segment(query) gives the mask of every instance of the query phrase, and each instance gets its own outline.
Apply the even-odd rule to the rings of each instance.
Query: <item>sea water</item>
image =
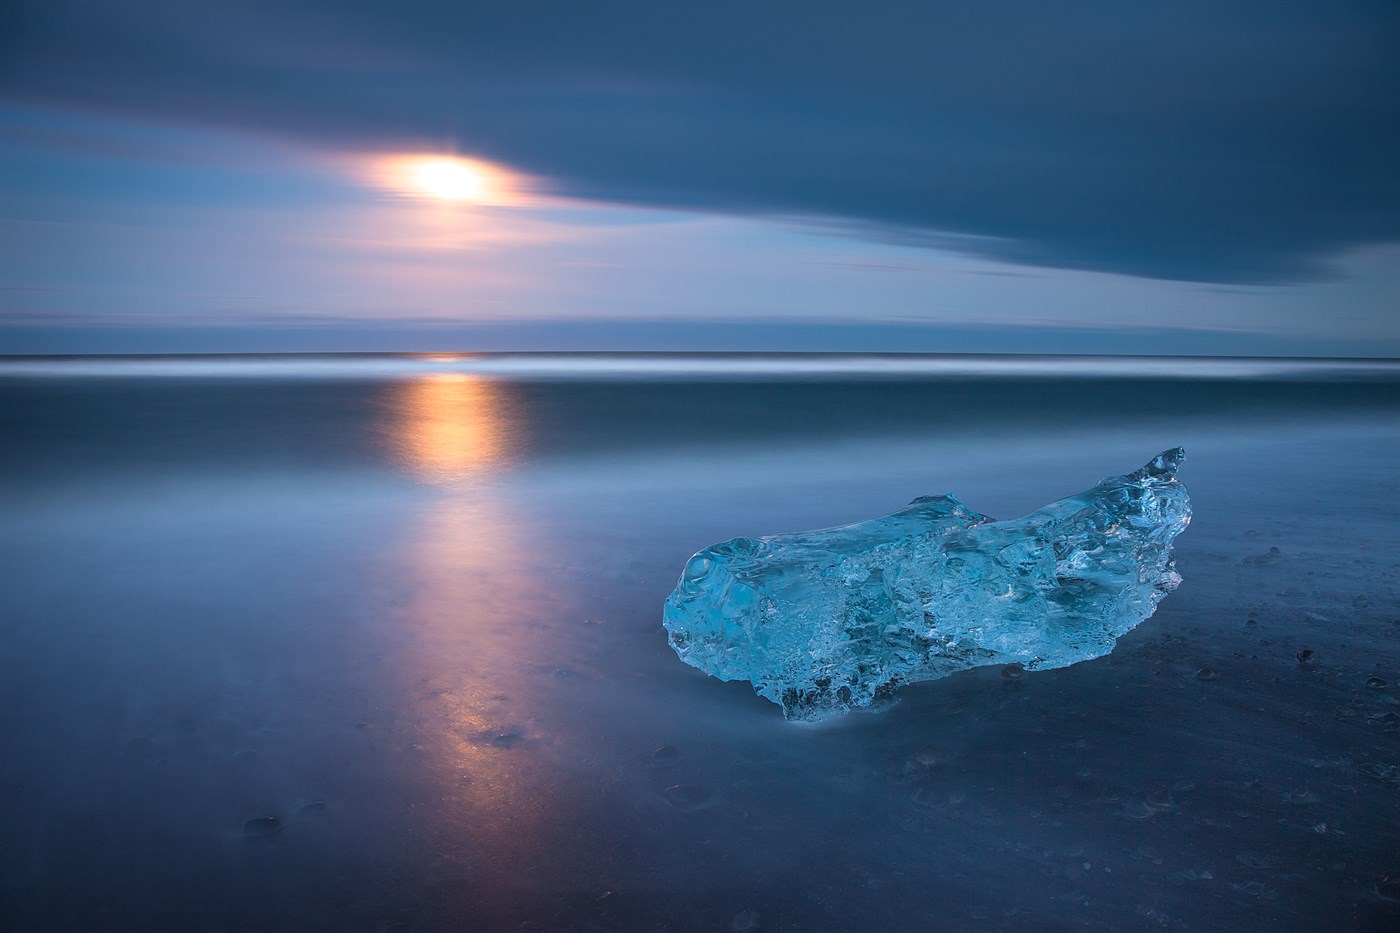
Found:
[[[0,927],[27,930],[855,930],[1392,929],[1400,919],[1386,875],[1400,868],[1400,370],[1386,362],[1073,358],[447,354],[414,356],[30,359],[0,360],[0,826]],[[816,727],[791,723],[743,683],[720,683],[678,662],[660,625],[662,602],[691,553],[717,540],[847,524],[947,491],[994,518],[1015,517],[1182,444],[1196,519],[1175,548],[1183,585],[1108,656],[1052,672],[976,670],[901,690],[895,707]]]

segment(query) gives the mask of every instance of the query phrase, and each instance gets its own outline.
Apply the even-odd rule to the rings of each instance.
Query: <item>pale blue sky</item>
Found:
[[[52,27],[53,4],[21,7],[6,50],[21,53],[0,81],[0,352],[128,352],[356,349],[791,349],[1400,356],[1400,237],[1394,215],[1400,167],[1371,164],[1395,146],[1396,96],[1383,66],[1365,67],[1365,6],[1328,20],[1321,40],[1308,17],[1274,30],[1278,55],[1305,49],[1297,80],[1364,88],[1353,125],[1288,89],[1257,86],[1213,52],[1230,83],[1204,92],[1198,78],[1132,73],[1123,80],[1151,89],[1161,120],[1116,115],[1111,87],[1080,106],[1037,88],[1034,74],[986,75],[964,96],[987,109],[972,121],[955,93],[928,104],[928,124],[901,131],[920,99],[885,101],[891,88],[933,79],[896,60],[882,77],[876,48],[856,48],[848,65],[823,67],[797,53],[787,76],[758,69],[748,98],[728,72],[765,51],[749,43],[713,61],[721,80],[705,85],[703,36],[686,71],[634,54],[608,74],[572,41],[552,50],[523,42],[492,71],[457,66],[416,27],[383,39],[349,16],[304,49],[235,47],[156,19],[160,8],[136,4],[71,36]],[[530,192],[503,205],[457,204],[404,196],[373,174],[386,155],[431,152],[485,155]],[[709,161],[688,150],[672,164],[619,176],[605,156],[631,135],[641,152],[648,130],[680,134],[703,122]],[[1334,152],[1260,158],[1272,136],[1217,125],[1223,96],[1268,126],[1311,120],[1298,139],[1345,131]],[[194,3],[194,14],[254,31],[327,17],[328,6],[268,5],[242,19],[235,5]],[[1062,6],[1102,33],[1124,30],[1167,63],[1184,49],[1172,29],[1111,22],[1105,6]],[[842,66],[856,69],[850,100],[822,111],[803,110],[799,77],[830,92]],[[37,52],[107,38],[106,54],[65,70]],[[955,157],[927,140],[938,122],[972,140]],[[976,36],[977,6],[931,5]],[[929,153],[928,173],[962,174],[963,187],[924,182],[911,160]],[[976,157],[991,165],[1015,158],[1015,183],[969,170]],[[279,75],[296,78],[285,96],[237,84],[244,72],[266,85]],[[485,106],[493,115],[514,104],[519,122],[444,118]],[[605,4],[597,28],[640,8]],[[385,23],[389,8],[367,3],[360,18]],[[836,30],[848,7],[820,5]],[[807,26],[811,43],[834,41],[819,23]],[[343,98],[317,110],[339,75]],[[699,7],[659,4],[683,21]],[[1188,19],[1180,5],[1162,4],[1167,20]],[[790,139],[826,145],[808,158]],[[508,7],[486,4],[494,19],[510,24]],[[206,56],[172,54],[177,39]],[[1352,157],[1345,150],[1365,144],[1383,151]],[[890,40],[890,30],[865,37],[871,47]],[[1035,21],[1031,4],[1007,8]],[[1237,20],[1263,10],[1239,3]]]

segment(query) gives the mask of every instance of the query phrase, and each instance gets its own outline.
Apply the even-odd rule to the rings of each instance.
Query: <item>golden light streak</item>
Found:
[[[541,586],[549,551],[500,487],[508,482],[499,469],[520,447],[512,429],[521,415],[510,385],[470,374],[439,372],[391,387],[384,405],[385,427],[395,459],[420,478],[441,486],[420,514],[415,536],[404,542],[403,571],[408,600],[401,610],[419,654],[404,668],[405,688],[423,698],[413,714],[417,742],[414,762],[424,786],[434,789],[429,801],[442,865],[471,876],[476,887],[505,889],[543,861],[549,877],[565,869],[548,861],[557,808],[569,805],[544,758],[535,752],[556,740],[540,723],[540,710],[558,702],[559,679],[540,674],[553,656],[549,627],[557,624],[557,586]],[[449,365],[460,356],[428,356]]]
[[[392,424],[392,445],[399,460],[423,480],[438,484],[449,484],[489,470],[501,464],[510,452],[510,438],[507,423],[501,413],[503,403],[499,388],[483,377],[456,373],[438,373],[416,379],[402,386],[394,402],[400,416]]]

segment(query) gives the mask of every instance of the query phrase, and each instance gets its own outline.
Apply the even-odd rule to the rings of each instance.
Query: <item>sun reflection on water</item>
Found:
[[[551,756],[557,739],[545,711],[559,700],[551,694],[566,686],[547,663],[557,636],[560,594],[557,581],[551,586],[549,538],[526,503],[512,495],[512,476],[505,468],[520,451],[518,428],[521,415],[508,383],[468,374],[438,373],[395,385],[385,407],[390,417],[386,430],[394,461],[433,489],[417,519],[413,537],[400,557],[410,596],[403,608],[403,623],[414,639],[414,661],[402,671],[404,690],[412,697],[420,757],[414,766],[430,794],[435,851],[441,862],[434,870],[461,877],[465,896],[479,898],[517,884],[550,848],[549,837],[561,807],[565,808]]]
[[[393,401],[396,416],[390,426],[395,456],[419,478],[430,483],[448,484],[497,469],[506,463],[513,453],[512,408],[503,386],[480,376],[457,373],[435,373],[401,384]]]

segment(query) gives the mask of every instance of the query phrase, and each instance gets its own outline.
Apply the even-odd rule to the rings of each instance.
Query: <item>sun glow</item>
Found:
[[[414,171],[414,180],[421,189],[430,196],[449,201],[471,201],[479,199],[484,189],[484,177],[468,163],[456,160],[442,158],[425,160],[418,164]]]
[[[407,197],[460,205],[511,206],[523,204],[528,200],[529,187],[524,176],[484,161],[453,156],[423,154],[383,156],[375,160],[370,170],[371,180],[377,186]]]

